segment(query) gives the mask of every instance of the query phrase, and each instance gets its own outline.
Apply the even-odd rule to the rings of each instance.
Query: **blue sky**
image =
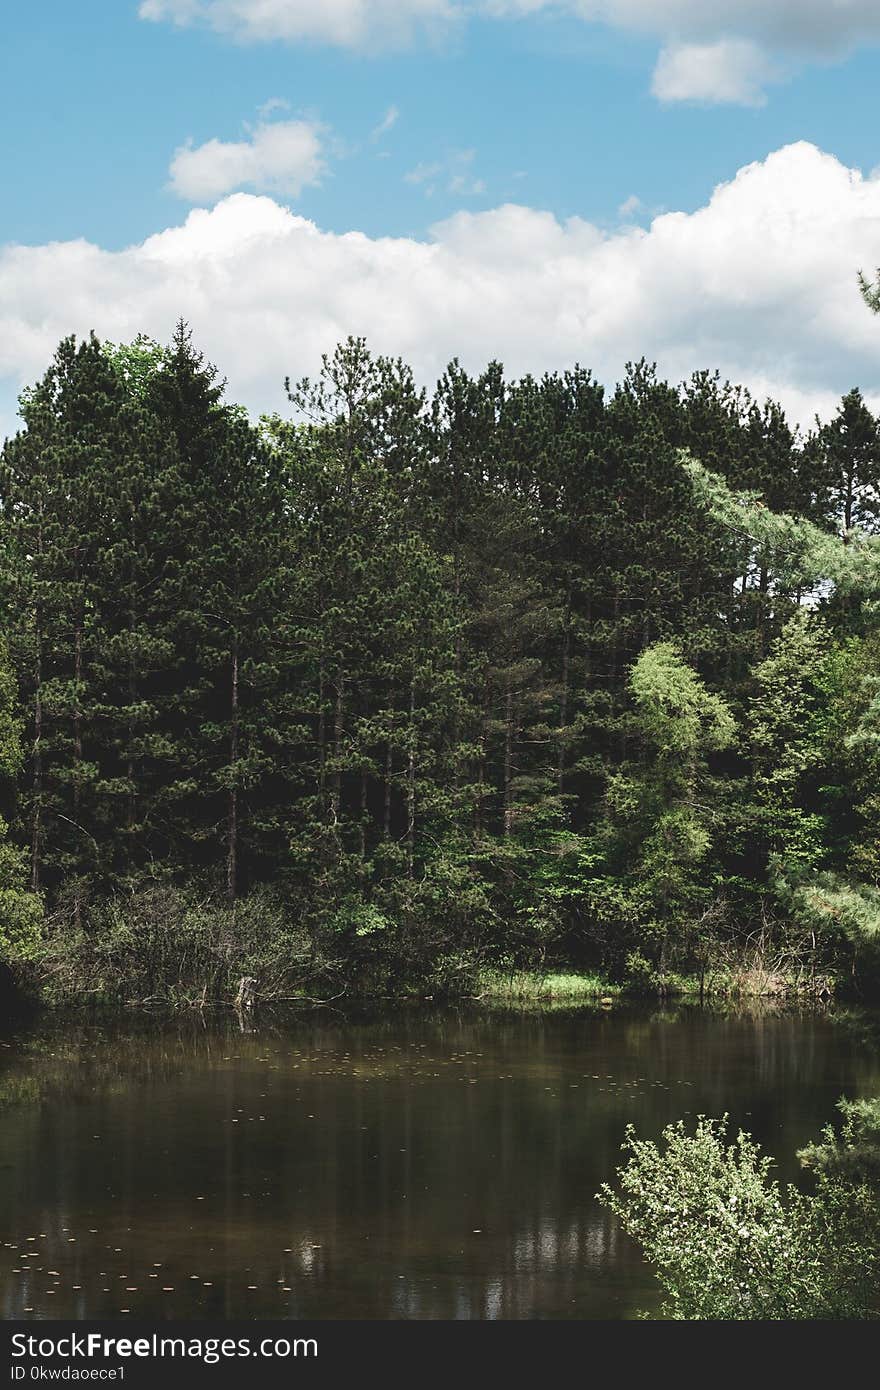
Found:
[[[771,91],[764,107],[658,102],[649,91],[658,44],[652,39],[547,11],[526,19],[472,20],[464,31],[389,53],[361,54],[318,43],[240,43],[208,30],[140,20],[135,0],[45,0],[39,4],[11,4],[4,19],[1,172],[4,187],[16,190],[0,216],[0,239],[31,243],[85,236],[115,250],[167,225],[180,213],[180,201],[166,190],[171,154],[187,139],[237,141],[273,97],[326,124],[344,146],[318,187],[304,188],[296,208],[335,232],[358,228],[372,235],[417,235],[462,204],[483,209],[511,200],[612,225],[624,200],[636,195],[648,209],[693,209],[738,168],[793,140],[811,140],[849,164],[870,169],[879,159],[878,49],[869,47],[838,63],[811,63]],[[471,150],[474,177],[486,190],[463,199],[440,182],[432,195],[405,175]],[[391,106],[400,112],[395,124],[380,142],[368,138]]]
[[[583,263],[585,283],[602,272],[623,226],[640,225],[649,241],[639,244],[647,278],[670,230],[650,241],[657,216],[712,208],[713,189],[787,149],[811,147],[819,164],[780,168],[727,214],[730,237],[736,239],[736,218],[794,218],[806,277],[815,179],[828,179],[827,198],[836,198],[835,170],[860,171],[869,189],[880,157],[880,7],[871,0],[780,0],[769,20],[753,0],[733,0],[723,9],[687,0],[577,0],[463,4],[465,0],[326,0],[320,10],[308,0],[52,0],[26,5],[10,0],[3,21],[0,258],[0,319],[7,341],[0,353],[0,424],[8,423],[10,403],[54,331],[126,332],[129,320],[109,312],[105,295],[129,292],[149,331],[168,336],[153,267],[113,256],[174,228],[186,228],[189,269],[212,259],[228,269],[230,237],[236,246],[238,279],[251,273],[244,248],[266,237],[285,268],[302,227],[273,221],[265,200],[313,223],[329,240],[313,274],[339,280],[343,233],[362,232],[371,258],[365,282],[384,280],[375,300],[405,294],[441,224],[458,228],[441,236],[446,275],[471,283],[498,237],[521,250],[510,270],[510,317],[517,319],[518,284],[530,300],[542,292],[532,277],[536,256]],[[644,326],[645,351],[668,359],[670,371],[688,369],[686,331],[716,357],[692,363],[750,374],[755,385],[820,408],[857,368],[874,371],[873,349],[862,327],[840,332],[824,379],[819,359],[799,363],[797,340],[748,357],[749,334],[768,319],[766,299],[749,301],[747,321],[723,334],[693,332],[694,303],[672,351],[649,311]],[[182,302],[233,384],[255,410],[278,403],[220,356],[245,331],[243,303],[227,320],[204,288],[193,304]],[[391,347],[395,313],[376,323],[376,305],[324,313],[313,282],[300,298],[312,354],[326,332],[368,329]],[[638,341],[638,314],[609,343],[602,335],[608,310],[585,301],[580,321],[585,362],[592,346],[607,376]],[[430,294],[402,316],[400,338],[430,374],[454,338],[454,323],[419,338],[410,320],[431,316]],[[880,206],[861,197],[840,212],[859,252],[880,261]],[[290,341],[255,269],[254,304],[266,302],[264,323],[249,322],[254,344]],[[543,213],[564,230],[574,218],[610,242],[597,261],[588,232],[550,248]],[[186,300],[193,277],[162,252],[169,299]],[[52,247],[81,240],[96,249],[96,258],[78,272]],[[545,289],[561,324],[572,285],[556,281]],[[513,365],[531,368],[524,322],[511,339]],[[492,216],[513,204],[531,216],[502,231]],[[504,306],[495,283],[487,286],[504,352]],[[555,367],[578,346],[577,331],[564,330]],[[221,210],[213,223],[187,224],[193,208]],[[285,306],[291,339],[301,319],[296,294]],[[34,277],[55,285],[54,302],[40,300]],[[736,297],[716,306],[712,321],[730,320]],[[773,182],[789,185],[790,208],[780,207]],[[473,333],[462,314],[462,354]],[[830,256],[839,235],[825,227]],[[34,252],[22,270],[20,247]]]

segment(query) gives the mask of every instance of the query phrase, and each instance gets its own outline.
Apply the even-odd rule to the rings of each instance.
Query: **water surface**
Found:
[[[623,1010],[558,1014],[397,1014],[364,1022],[327,1014],[258,1022],[252,1034],[241,1034],[234,1020],[50,1023],[0,1036],[0,1315],[7,1319],[122,1317],[389,1318],[626,1318],[657,1305],[656,1288],[636,1249],[593,1197],[600,1183],[613,1176],[626,1123],[653,1137],[672,1118],[727,1112],[778,1157],[781,1178],[798,1176],[794,1153],[831,1117],[837,1097],[880,1093],[880,1058],[863,1034],[833,1017],[806,1013]]]

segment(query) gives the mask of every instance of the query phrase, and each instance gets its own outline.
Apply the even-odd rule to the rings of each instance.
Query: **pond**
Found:
[[[232,1020],[45,1022],[0,1035],[0,1314],[4,1319],[169,1318],[629,1318],[658,1304],[655,1285],[637,1250],[594,1198],[599,1184],[613,1176],[626,1123],[653,1137],[670,1119],[727,1112],[779,1159],[778,1176],[797,1178],[795,1151],[832,1118],[837,1097],[880,1094],[880,1057],[865,1031],[848,1018],[808,1012],[625,1009],[543,1013],[398,1012],[361,1020],[325,1012],[258,1020],[247,1034]]]

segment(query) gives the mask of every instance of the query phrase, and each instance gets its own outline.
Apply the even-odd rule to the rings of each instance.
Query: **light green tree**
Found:
[[[811,591],[814,608],[830,593],[860,598],[865,629],[861,708],[848,735],[839,736],[836,748],[827,745],[829,676],[836,658],[820,623],[809,611],[796,614],[756,672],[757,694],[751,713],[757,829],[766,833],[762,849],[772,857],[770,885],[786,911],[813,931],[846,938],[872,955],[880,936],[880,899],[877,884],[858,879],[858,873],[875,868],[874,832],[868,823],[869,843],[851,843],[843,864],[821,864],[821,820],[798,803],[804,778],[822,762],[849,766],[851,783],[856,790],[867,780],[857,811],[864,826],[876,801],[872,775],[876,753],[876,638],[880,608],[880,538],[855,529],[838,536],[800,517],[771,511],[756,493],[737,492],[686,454],[681,459],[707,512],[744,546],[770,564],[784,587]]]
[[[729,747],[735,736],[735,720],[724,698],[710,691],[673,643],[664,640],[647,648],[633,665],[628,682],[633,705],[632,732],[638,753],[609,778],[606,796],[606,817],[599,836],[603,843],[603,877],[592,884],[593,898],[605,912],[614,901],[635,928],[639,946],[653,954],[661,972],[668,963],[668,947],[678,934],[689,933],[713,894],[712,874],[706,869],[718,820],[709,757]],[[644,956],[629,965],[637,971]]]
[[[800,609],[772,645],[769,654],[755,671],[755,692],[748,710],[748,730],[753,769],[753,786],[756,821],[766,851],[791,866],[815,866],[822,854],[822,816],[804,809],[803,783],[821,763],[825,753],[824,740],[825,719],[822,675],[831,645],[830,636],[820,619]]]

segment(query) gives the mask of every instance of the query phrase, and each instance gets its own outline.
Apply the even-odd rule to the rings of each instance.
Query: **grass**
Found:
[[[596,975],[565,973],[543,973],[535,971],[516,971],[484,970],[479,975],[475,992],[477,997],[493,1002],[523,1003],[528,1002],[558,1002],[573,1003],[581,1001],[595,1003],[618,998],[622,992],[621,986],[612,984]]]
[[[662,990],[657,980],[648,987],[644,985],[612,983],[596,974],[487,969],[480,972],[474,993],[477,998],[489,1003],[563,1005],[616,1003],[627,997],[676,997],[688,999],[700,997],[700,976],[666,975]],[[704,997],[709,998],[772,998],[779,999],[809,996],[827,999],[833,992],[832,982],[825,976],[812,981],[807,978],[751,968],[742,968],[708,972],[704,980]]]

